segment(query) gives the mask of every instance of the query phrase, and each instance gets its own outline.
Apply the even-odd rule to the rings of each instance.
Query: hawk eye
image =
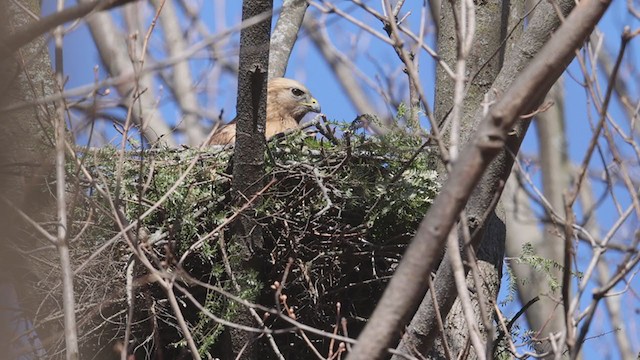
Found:
[[[294,96],[301,96],[305,93],[300,89],[296,88],[292,88],[291,91]]]

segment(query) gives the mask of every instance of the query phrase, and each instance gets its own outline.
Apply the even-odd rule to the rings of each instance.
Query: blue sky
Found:
[[[303,32],[292,54],[286,76],[304,81],[321,104],[329,119],[351,122],[358,114],[340,87],[329,67]],[[400,63],[393,50],[389,46],[337,16],[329,15],[329,31],[336,46],[350,56],[361,72],[374,79],[393,73],[397,73]],[[589,129],[589,117],[585,111],[587,100],[584,88],[579,83],[582,79],[582,73],[574,60],[568,70],[571,76],[565,75],[566,117],[570,158],[575,162],[580,162],[585,153],[591,133]],[[93,82],[95,65],[101,64],[86,25],[82,22],[65,37],[64,68],[69,78],[67,89],[73,88]],[[626,1],[614,1],[598,28],[606,35],[605,46],[615,57],[620,45],[620,35],[624,26],[629,25],[633,30],[640,26],[639,20],[631,17],[626,9]],[[200,1],[202,19],[211,31],[239,23],[241,16],[241,1]],[[584,349],[585,359],[603,359],[606,354],[617,356],[616,352],[607,350],[615,347],[614,339],[607,324],[603,304],[601,304],[599,316],[591,330],[591,335],[607,334],[587,342]],[[235,103],[235,85],[232,78],[225,78],[223,90],[214,99],[202,96],[202,105],[225,109],[224,120],[233,119]],[[640,333],[640,316],[638,312],[637,297],[628,296],[622,301],[629,334]],[[428,54],[422,53],[420,57],[421,79],[428,97],[433,104],[434,63]],[[379,22],[348,1],[335,1],[336,5],[383,33]],[[606,230],[618,217],[610,200],[605,200],[597,214],[602,228]],[[163,96],[161,110],[166,119],[176,119],[179,115],[168,91],[161,91],[162,85],[157,83],[159,93]],[[403,12],[412,11],[405,23],[416,29],[419,22],[421,1],[408,1]],[[638,69],[623,68],[621,74],[627,79],[636,78],[630,82],[633,101],[638,99],[640,82]],[[533,126],[525,139],[522,149],[523,153],[534,154],[538,151]],[[191,65],[194,74],[205,74],[213,66],[208,59],[192,60]],[[630,43],[626,56],[630,64],[639,64],[640,55],[637,38]],[[370,98],[384,116],[389,109],[380,95],[369,89]],[[162,56],[162,41],[160,28],[151,44],[155,55]],[[229,44],[229,59],[235,61],[238,39],[237,33]],[[628,193],[616,187],[613,191],[624,206],[629,203]],[[622,110],[616,99],[609,108],[616,119],[622,119]],[[55,8],[55,0],[42,0],[46,14]],[[521,306],[517,303],[511,303],[504,311],[510,316]],[[380,11],[380,1],[369,1],[370,6]],[[588,259],[586,249],[581,249],[578,255],[580,259]],[[635,218],[629,222],[631,230],[639,224]],[[636,337],[634,345],[636,351],[640,351],[640,341]],[[595,184],[596,193],[604,191],[604,186]],[[591,106],[589,111],[592,118],[597,120],[597,115]],[[591,162],[595,168],[601,169],[600,161]],[[312,9],[311,16],[321,17],[316,10]],[[634,289],[639,292],[640,286],[635,279]],[[276,6],[280,6],[282,2],[275,0]],[[198,81],[207,81],[204,75]],[[107,77],[103,70],[99,76]],[[428,39],[433,46],[433,37]]]

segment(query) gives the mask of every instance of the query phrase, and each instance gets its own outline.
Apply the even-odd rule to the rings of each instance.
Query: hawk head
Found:
[[[308,89],[298,81],[286,78],[274,78],[269,80],[268,87],[268,94],[267,121],[282,121],[288,117],[293,118],[298,124],[308,112],[320,112],[321,108],[318,101],[313,97]]]

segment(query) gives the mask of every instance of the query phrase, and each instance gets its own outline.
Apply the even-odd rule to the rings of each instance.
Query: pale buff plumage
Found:
[[[309,112],[320,112],[320,106],[317,100],[313,97],[308,89],[298,81],[285,78],[274,78],[269,81],[267,95],[267,112],[265,134],[266,138],[268,139],[279,133],[296,128],[304,116]],[[236,130],[235,119],[228,124],[221,127],[215,132],[208,143],[210,145],[225,145],[234,142]]]

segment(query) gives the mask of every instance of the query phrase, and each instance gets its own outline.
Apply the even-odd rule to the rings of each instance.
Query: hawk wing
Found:
[[[226,145],[235,142],[236,128],[236,119],[227,124],[219,127],[208,142],[207,145]]]

